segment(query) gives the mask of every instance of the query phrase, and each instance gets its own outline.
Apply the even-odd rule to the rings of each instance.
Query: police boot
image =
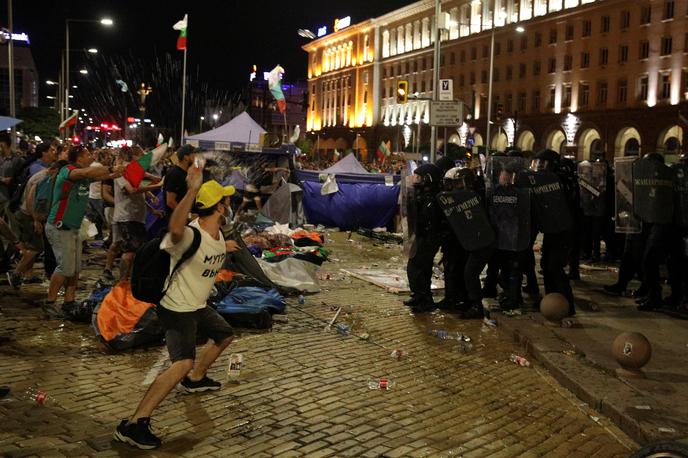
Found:
[[[404,301],[403,302],[404,305],[411,307],[424,301],[426,296],[427,295],[421,294],[412,293],[410,298]]]
[[[652,311],[657,310],[662,308],[662,304],[661,291],[650,291],[648,295],[644,300],[638,301],[637,311]]]
[[[461,319],[483,319],[485,315],[482,303],[482,301],[472,301],[470,308],[461,313]]]
[[[431,296],[423,296],[423,298],[416,303],[411,306],[411,310],[413,314],[428,313],[433,311],[436,309],[436,305],[433,300]]]
[[[457,307],[457,303],[460,301],[456,298],[448,297],[443,298],[443,299],[436,303],[436,307],[441,310],[450,311],[454,311]]]

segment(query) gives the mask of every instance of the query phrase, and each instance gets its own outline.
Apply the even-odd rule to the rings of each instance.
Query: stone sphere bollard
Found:
[[[569,303],[565,296],[559,293],[550,293],[543,297],[540,304],[540,312],[547,320],[546,324],[560,326],[562,319],[569,315]]]
[[[615,339],[612,345],[612,354],[621,367],[616,370],[617,375],[621,377],[626,377],[643,378],[645,375],[641,368],[647,364],[651,357],[652,351],[651,344],[643,334],[635,332],[624,332]]]

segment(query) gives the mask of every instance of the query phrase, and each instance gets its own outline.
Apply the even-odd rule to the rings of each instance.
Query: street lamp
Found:
[[[80,74],[87,75],[88,73],[87,69],[80,69],[79,72]]]
[[[69,117],[69,70],[70,64],[69,59],[70,41],[70,30],[69,28],[70,22],[82,22],[99,23],[104,26],[111,27],[114,23],[111,18],[101,18],[100,20],[90,19],[75,19],[67,18],[65,21],[65,65],[63,69],[64,79],[65,109],[64,114],[64,118]],[[86,75],[85,70],[79,72]]]
[[[59,84],[50,80],[46,80],[46,84],[51,86],[54,85]]]
[[[91,54],[96,54],[98,53],[98,49],[96,48],[89,48],[88,47],[87,52]]]
[[[204,116],[200,116],[199,125],[199,134],[202,130],[203,122],[205,119],[205,117]]]

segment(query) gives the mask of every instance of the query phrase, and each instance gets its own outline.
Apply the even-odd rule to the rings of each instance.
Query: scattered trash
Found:
[[[648,405],[636,405],[635,408],[639,410],[651,410],[651,407]]]
[[[338,317],[342,309],[343,308],[339,307],[336,312],[332,319],[325,328],[325,331],[330,331],[332,326]]]
[[[395,384],[392,380],[383,377],[379,379],[370,379],[368,383],[369,389],[373,390],[377,390],[377,389],[381,390],[386,391],[390,390]]]
[[[522,311],[519,309],[514,309],[512,310],[506,310],[502,311],[502,313],[503,315],[512,317],[515,316],[520,316],[522,315]]]
[[[339,324],[335,325],[335,329],[339,334],[344,335],[349,335],[350,331],[350,327],[347,325],[343,323],[337,323]]]
[[[576,355],[576,351],[574,350],[563,350],[562,353],[568,356],[572,356]]]
[[[520,366],[525,367],[530,367],[530,363],[525,357],[514,354],[511,354],[509,360],[510,358],[510,361]]]
[[[408,354],[406,351],[400,349],[396,349],[394,350],[393,350],[390,356],[391,356],[391,358],[399,360],[409,355]]]
[[[227,376],[228,380],[232,382],[237,383],[239,378],[241,369],[243,362],[243,355],[239,353],[234,353],[230,355]]]
[[[485,317],[483,320],[483,324],[487,325],[488,326],[495,327],[497,326],[497,322],[496,320]]]
[[[660,427],[659,426],[658,431],[663,433],[667,433],[671,434],[676,433],[676,430],[674,428]]]
[[[358,336],[358,337],[363,340],[368,340],[370,337],[368,333],[363,333]]]
[[[600,418],[596,416],[592,416],[591,414],[590,419],[597,423],[599,422]]]
[[[460,332],[452,333],[442,329],[430,329],[427,331],[428,335],[436,337],[441,340],[456,340],[460,342],[470,342],[472,338]]]
[[[298,304],[300,305],[304,305],[305,303],[305,298],[302,293],[298,297]]]
[[[22,399],[35,403],[36,406],[42,407],[49,404],[53,406],[57,404],[52,396],[50,396],[44,391],[33,387],[29,387],[25,392]]]

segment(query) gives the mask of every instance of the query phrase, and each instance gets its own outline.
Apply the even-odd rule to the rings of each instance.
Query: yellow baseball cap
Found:
[[[198,192],[195,200],[198,207],[202,209],[206,209],[215,205],[225,197],[232,196],[235,192],[235,188],[232,186],[223,186],[213,179],[202,184]]]

